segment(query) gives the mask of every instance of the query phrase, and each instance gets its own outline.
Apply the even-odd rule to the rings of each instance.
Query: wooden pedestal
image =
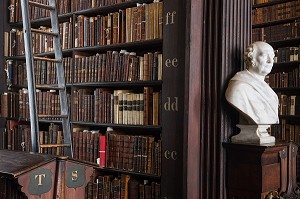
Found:
[[[226,176],[227,180],[226,185],[227,191],[227,197],[230,199],[260,199],[264,198],[269,192],[274,191],[280,191],[282,181],[281,172],[281,163],[282,159],[287,157],[288,143],[278,143],[271,145],[258,145],[229,143],[225,143],[222,145],[226,148],[227,156],[227,174]]]

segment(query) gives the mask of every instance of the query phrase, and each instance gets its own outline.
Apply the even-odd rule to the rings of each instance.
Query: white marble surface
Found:
[[[264,42],[256,42],[249,45],[245,53],[245,57],[246,69],[236,73],[229,83],[225,95],[226,99],[247,121],[248,125],[267,125],[279,123],[278,116],[278,97],[272,89],[264,80],[266,75],[270,73],[272,69],[274,60],[274,50],[270,45]],[[232,140],[242,140],[241,136],[244,136],[247,141],[250,135],[255,136],[258,130],[253,127],[244,131],[250,134],[249,136],[243,133],[237,138]],[[249,133],[250,129],[254,129],[252,133]],[[274,140],[268,138],[269,142]]]
[[[240,125],[240,124],[236,126],[242,131],[237,135],[231,137],[231,142],[234,143],[247,143],[262,144],[275,143],[275,137],[268,134],[267,129],[268,127],[269,129],[270,125]]]

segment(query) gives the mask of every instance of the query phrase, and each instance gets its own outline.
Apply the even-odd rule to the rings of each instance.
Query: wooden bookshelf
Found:
[[[257,8],[270,6],[283,3],[287,2],[296,1],[298,0],[273,0],[266,3],[254,4],[253,4],[252,8],[255,9]]]
[[[297,45],[300,41],[300,38],[290,38],[292,39],[283,40],[275,41],[271,41],[269,42],[271,46],[272,45],[275,48],[290,46],[292,47]]]
[[[300,63],[298,57],[298,49],[300,44],[300,40],[297,34],[289,34],[288,29],[298,31],[294,28],[297,24],[300,17],[300,13],[294,10],[299,7],[299,2],[292,0],[288,1],[284,0],[282,1],[274,1],[267,3],[260,4],[252,6],[254,15],[252,15],[254,21],[256,19],[257,9],[265,9],[266,12],[272,9],[285,9],[291,14],[289,15],[284,14],[273,16],[281,19],[270,21],[265,21],[265,22],[252,25],[253,41],[260,40],[264,40],[272,46],[276,51],[278,60],[284,60],[274,64],[272,72],[269,75],[269,79],[270,85],[278,95],[280,104],[279,111],[279,115],[280,123],[277,125],[272,125],[271,130],[271,134],[275,136],[277,140],[282,140],[287,142],[292,141],[299,145],[299,132],[296,132],[300,121],[300,116],[294,113],[297,112],[295,106],[299,107],[297,100],[300,93],[298,82],[298,68]],[[256,33],[260,34],[259,31],[266,31],[264,35],[272,35],[269,37],[257,37]],[[279,37],[272,37],[276,32]],[[270,16],[271,13],[265,13],[265,16]],[[297,162],[298,169],[300,166]],[[291,52],[295,49],[294,53]],[[298,171],[297,176],[300,174]]]
[[[154,1],[150,0],[134,0],[132,1],[131,1],[120,3],[116,5],[109,5],[96,8],[85,9],[85,10],[74,11],[74,14],[78,15],[81,14],[83,15],[88,14],[88,15],[95,14],[106,14],[112,12],[116,12],[120,10],[118,9],[124,9],[136,6],[137,3],[151,3]]]
[[[132,172],[124,170],[117,169],[105,168],[93,167],[96,169],[100,171],[103,171],[109,173],[118,173],[127,174],[135,176],[139,178],[144,178],[149,179],[160,180],[161,177],[156,175],[144,174],[142,173]]]
[[[107,45],[90,45],[75,47],[75,42],[76,38],[75,31],[75,26],[77,26],[77,17],[83,15],[89,17],[95,17],[98,15],[107,16],[111,13],[120,12],[118,11],[137,7],[137,3],[142,4],[154,4],[153,0],[135,0],[126,2],[81,10],[75,10],[75,6],[71,8],[70,12],[59,14],[58,18],[60,23],[66,22],[70,22],[72,29],[70,43],[70,47],[62,50],[63,56],[71,58],[70,70],[66,72],[71,74],[71,81],[67,85],[67,91],[70,95],[70,109],[71,128],[77,132],[72,135],[78,135],[77,140],[73,136],[73,142],[82,142],[80,143],[73,143],[73,147],[82,146],[86,146],[79,149],[77,156],[83,162],[89,163],[94,166],[95,173],[100,176],[110,175],[117,178],[122,174],[129,175],[138,180],[140,185],[144,185],[144,180],[148,181],[149,184],[154,183],[157,185],[156,191],[160,194],[155,197],[160,199],[164,195],[171,194],[161,188],[162,164],[162,143],[168,143],[162,141],[163,128],[162,121],[162,92],[164,83],[169,83],[164,89],[172,85],[172,82],[177,81],[175,78],[164,79],[156,77],[152,77],[152,73],[147,77],[132,81],[128,79],[128,81],[86,81],[78,82],[74,81],[75,73],[80,70],[85,71],[87,66],[96,67],[96,62],[85,65],[86,62],[83,63],[83,68],[77,70],[75,61],[77,57],[83,57],[88,60],[90,56],[95,56],[99,54],[107,54],[108,51],[115,51],[119,52],[123,50],[136,53],[136,57],[138,61],[144,56],[151,60],[151,64],[158,64],[158,59],[152,55],[156,52],[162,55],[160,62],[162,68],[164,64],[164,54],[166,48],[173,48],[164,42],[165,37],[172,37],[173,33],[170,32],[166,35],[160,36],[158,32],[158,28],[162,31],[164,25],[162,21],[166,13],[165,9],[174,9],[171,7],[169,8],[163,5],[163,9],[159,10],[158,6],[163,3],[158,3],[150,9],[157,9],[150,12],[156,12],[155,18],[151,22],[153,26],[155,21],[156,34],[147,39],[141,37],[140,39],[134,39],[130,42],[116,43],[111,43]],[[75,112],[74,107],[75,102],[74,93],[79,90],[86,90],[89,95],[89,100],[94,100],[96,95],[92,98],[93,92],[97,89],[109,90],[111,95],[116,90],[129,90],[133,93],[137,93],[149,96],[150,101],[139,100],[149,104],[143,105],[143,108],[149,109],[145,117],[147,117],[143,125],[139,124],[122,124],[107,122],[92,122],[78,121],[71,118]],[[120,169],[108,167],[100,168],[96,161],[95,156],[99,154],[99,149],[95,147],[97,142],[100,148],[100,137],[104,135],[108,136],[107,127],[113,128],[115,135],[120,133],[125,136],[129,136],[137,140],[133,143],[137,149],[133,148],[135,155],[153,158],[152,162],[148,163],[150,160],[138,160],[141,167],[147,166],[147,172],[149,167],[156,166],[152,168],[158,175],[142,172],[138,172],[126,169]],[[52,132],[54,127],[59,131],[60,122],[53,120],[39,119],[42,133],[36,136],[43,140],[44,144],[50,144],[48,132]],[[12,131],[10,136],[14,136],[17,132],[22,130],[17,127],[23,124],[22,128],[28,124],[29,118],[10,117],[6,118]],[[32,20],[33,27],[37,28],[41,26],[48,26],[50,23],[50,17],[41,17]],[[22,22],[16,21],[5,23],[7,31],[13,29],[22,28]],[[18,64],[21,65],[23,60],[25,63],[25,55],[19,54],[5,57],[8,60],[19,61]],[[95,105],[93,101],[91,106],[87,105],[81,106],[79,111],[84,111],[91,115]],[[9,92],[17,92],[27,86],[12,84],[9,88]],[[35,53],[36,56],[42,56],[53,57],[54,53],[50,50],[49,52]],[[35,69],[43,72],[39,76],[51,73],[47,64],[44,69]],[[157,104],[154,105],[152,97],[154,92],[157,93]],[[157,118],[154,118],[153,106],[157,106],[156,112]],[[165,134],[174,135],[174,131],[165,130]],[[107,106],[111,106],[112,111],[115,104],[109,104],[107,100],[108,105],[99,108],[102,109]],[[122,151],[123,143],[118,146],[114,145],[114,149],[119,147]],[[165,125],[171,124],[175,120],[171,120],[167,122],[165,120]],[[93,153],[93,157],[90,156],[89,159],[94,161],[87,161],[89,153]],[[181,129],[177,127],[176,132],[181,134]],[[115,158],[115,154],[111,153],[109,158]],[[100,113],[106,115],[115,113],[107,113],[106,111]],[[93,139],[90,137],[81,138],[80,136],[93,136]],[[23,70],[14,68],[14,70],[19,72]],[[114,144],[115,141],[110,142],[107,139],[107,143]],[[43,152],[52,152],[43,148]],[[172,4],[180,4],[179,0]],[[47,90],[42,90],[42,93],[47,93]],[[50,100],[57,101],[52,96]],[[69,1],[74,5],[76,1]],[[149,87],[149,93],[144,94],[144,91],[147,92]],[[158,123],[153,126],[154,120]],[[180,28],[176,27],[175,33]],[[53,110],[55,103],[51,105]],[[83,130],[89,130],[88,134]],[[148,146],[148,140],[152,145]],[[89,148],[90,144],[95,148]],[[98,176],[94,176],[91,182]],[[92,190],[86,191],[90,194]],[[138,67],[140,67],[140,62],[138,62]],[[108,68],[108,72],[113,69]],[[13,101],[18,101],[16,97]],[[21,111],[26,112],[26,108]],[[86,159],[82,159],[84,154]],[[184,49],[183,44],[180,48]],[[21,103],[27,103],[25,100]],[[92,131],[94,134],[97,130],[97,133],[92,135]],[[145,6],[139,7],[144,9]],[[149,60],[147,64],[150,66]],[[89,189],[89,184],[86,188]],[[176,15],[176,22],[178,20]]]
[[[74,83],[71,85],[75,86],[96,87],[94,86],[109,87],[117,88],[128,87],[126,88],[130,87],[141,88],[145,86],[160,87],[162,86],[162,81],[158,80],[159,81],[142,81],[124,82],[109,82],[91,83]]]
[[[300,19],[300,15],[299,17],[295,17],[284,19],[272,21],[267,22],[263,23],[255,24],[252,25],[252,28],[259,28],[272,26],[280,24],[284,24],[288,23],[293,22]]]

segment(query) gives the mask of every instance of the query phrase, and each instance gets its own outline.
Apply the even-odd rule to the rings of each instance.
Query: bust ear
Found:
[[[248,58],[251,60],[255,59],[254,58],[254,49],[251,45],[249,48],[248,54]]]
[[[254,47],[255,46],[251,45],[249,46],[248,46],[244,55],[244,59],[246,64],[246,68],[249,69],[249,67],[253,66],[252,67],[256,66],[255,65],[254,56]]]

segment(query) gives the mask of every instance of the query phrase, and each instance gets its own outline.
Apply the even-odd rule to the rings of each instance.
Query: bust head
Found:
[[[265,78],[265,76],[271,72],[273,66],[275,54],[274,53],[274,49],[269,44],[264,42],[259,41],[251,44],[247,47],[244,57],[246,65],[247,70],[254,75],[260,78]]]

